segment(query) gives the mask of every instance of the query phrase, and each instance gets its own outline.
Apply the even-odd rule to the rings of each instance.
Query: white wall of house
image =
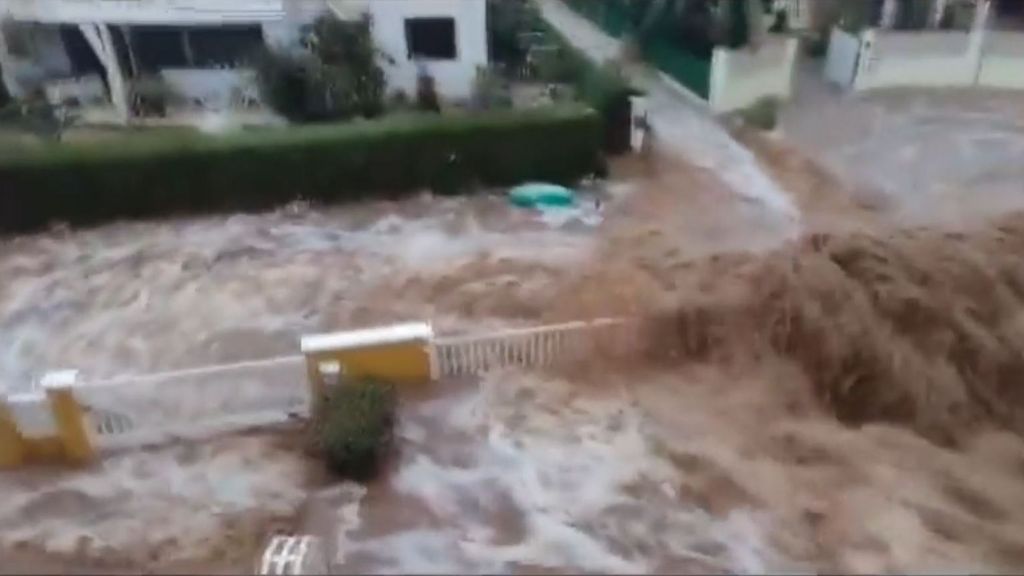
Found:
[[[50,23],[74,23],[159,24],[207,24],[270,21],[281,19],[285,11],[285,2],[299,4],[308,0],[0,0],[0,13],[5,13],[17,20]]]
[[[788,98],[791,94],[798,42],[795,38],[768,36],[755,51],[748,48],[732,49],[716,46],[712,59],[709,102],[715,112],[725,112],[739,109],[748,106],[765,97]]]
[[[394,60],[394,64],[384,63],[390,88],[402,90],[411,95],[415,93],[419,67],[423,66],[434,78],[437,91],[444,97],[456,99],[468,98],[471,94],[477,67],[486,65],[488,61],[485,0],[394,0],[376,1],[370,0],[369,6],[375,40],[380,48]],[[450,17],[455,19],[456,39],[456,58],[451,60],[418,60],[409,58],[405,27],[406,19],[422,17]]]

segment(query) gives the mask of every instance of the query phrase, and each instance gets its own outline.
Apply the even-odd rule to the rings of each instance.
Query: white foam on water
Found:
[[[642,416],[623,392],[578,393],[567,382],[511,372],[487,375],[479,387],[426,403],[402,418],[403,460],[390,481],[394,491],[422,502],[439,520],[440,526],[398,526],[384,537],[352,537],[350,532],[339,539],[339,562],[356,553],[373,560],[359,568],[377,572],[401,571],[462,573],[477,572],[508,572],[524,566],[603,573],[646,572],[680,566],[712,568],[745,573],[760,572],[772,566],[758,518],[738,511],[726,518],[715,518],[677,497],[674,487],[681,482],[680,472],[650,445]],[[715,554],[702,553],[702,549],[718,550]]]
[[[19,485],[17,477],[0,475],[0,546],[14,546],[27,542],[53,553],[77,553],[83,542],[89,554],[101,554],[107,548],[125,556],[160,549],[168,560],[203,554],[203,549],[224,535],[229,518],[256,511],[267,514],[291,515],[306,497],[302,484],[301,455],[292,456],[270,449],[262,438],[236,438],[201,446],[177,447],[157,452],[137,452],[104,458],[97,466],[71,474],[35,481],[31,491]]]
[[[591,227],[597,226],[604,220],[600,210],[592,204],[583,204],[581,205],[562,207],[547,207],[539,210],[539,220],[549,226],[556,228],[564,226],[569,223],[574,222],[578,222],[586,226]]]
[[[483,198],[444,198],[313,211],[298,205],[270,213],[112,225],[78,232],[37,234],[0,244],[0,338],[6,345],[0,353],[0,390],[23,391],[41,374],[60,365],[79,368],[87,380],[279,355],[294,351],[300,334],[338,327],[337,320],[373,298],[376,285],[394,285],[429,274],[440,276],[474,259],[505,260],[559,267],[585,258],[594,240],[591,234],[551,227],[529,220],[499,200]],[[408,303],[430,315],[431,305]],[[532,279],[518,270],[517,281],[528,284]]]

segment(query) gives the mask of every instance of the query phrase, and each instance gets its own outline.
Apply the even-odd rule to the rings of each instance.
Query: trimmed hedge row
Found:
[[[440,193],[456,193],[477,185],[506,185],[533,179],[567,183],[601,168],[601,122],[596,113],[582,106],[562,106],[539,109],[452,116],[407,116],[343,124],[331,124],[249,132],[218,138],[140,138],[100,145],[63,144],[0,161],[0,232],[26,232],[60,221],[76,225],[89,225],[122,218],[156,217],[177,214],[266,209],[300,198],[330,202],[389,197],[428,187]]]

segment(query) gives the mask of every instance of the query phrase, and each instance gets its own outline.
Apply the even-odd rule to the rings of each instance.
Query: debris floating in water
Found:
[[[523,207],[534,207],[539,208],[573,206],[576,201],[576,193],[572,190],[563,186],[546,183],[527,183],[512,188],[509,193],[510,202],[515,205]]]

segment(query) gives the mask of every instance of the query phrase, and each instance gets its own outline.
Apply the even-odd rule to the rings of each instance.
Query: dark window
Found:
[[[251,59],[264,44],[262,29],[258,26],[230,26],[226,27],[191,28],[187,31],[189,43],[193,61],[193,65],[201,67],[235,67]]]
[[[97,73],[106,83],[106,78],[103,66],[95,52],[87,41],[83,34],[77,26],[60,26],[60,34],[67,54],[71,64],[72,73],[76,76]]]
[[[457,55],[455,35],[455,22],[453,18],[412,18],[405,21],[406,39],[409,59],[419,58],[434,59],[455,59]]]
[[[177,68],[188,67],[189,61],[186,51],[181,28],[174,28],[143,26],[131,28],[131,45],[136,57],[139,68],[145,72],[156,72],[163,68]]]

